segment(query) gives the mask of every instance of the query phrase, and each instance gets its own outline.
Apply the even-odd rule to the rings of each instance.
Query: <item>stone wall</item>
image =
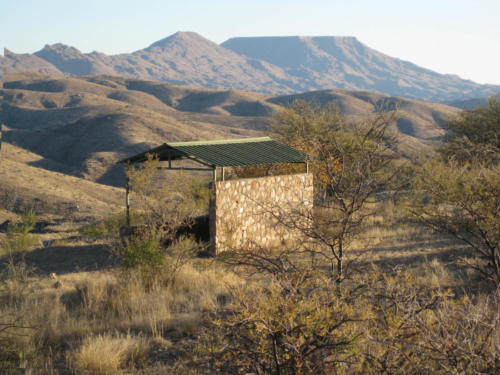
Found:
[[[296,242],[303,235],[300,231],[292,229],[288,220],[307,220],[307,214],[312,209],[313,201],[313,174],[297,174],[214,182],[215,191],[210,210],[211,251],[217,253],[229,249],[234,249],[262,247],[272,247]]]

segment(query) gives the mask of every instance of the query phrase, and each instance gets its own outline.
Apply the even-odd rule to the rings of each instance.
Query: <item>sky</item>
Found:
[[[84,52],[96,51],[112,54],[137,51],[178,31],[193,31],[217,43],[238,36],[326,35],[339,36],[355,36],[364,44],[385,54],[402,59],[441,73],[452,74],[481,83],[500,84],[500,0],[417,0],[300,0],[254,0],[250,1],[224,0],[79,0],[0,0],[0,46],[17,53],[32,53],[41,49],[47,44],[62,43],[73,46]]]

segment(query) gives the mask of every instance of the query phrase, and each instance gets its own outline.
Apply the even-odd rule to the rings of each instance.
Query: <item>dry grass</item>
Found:
[[[25,358],[29,366],[53,367],[55,363],[70,364],[76,373],[109,374],[140,367],[148,357],[147,369],[176,367],[170,361],[190,355],[178,348],[186,340],[196,340],[206,313],[214,311],[226,303],[235,287],[247,281],[210,260],[193,258],[179,270],[172,282],[167,268],[153,284],[145,285],[137,273],[120,271],[115,268],[78,273],[74,266],[68,267],[68,259],[60,260],[62,255],[72,251],[82,252],[86,247],[85,237],[61,239],[51,247],[37,249],[25,255],[27,260],[32,259],[32,265],[39,263],[38,272],[20,262],[0,282],[0,316],[7,317],[19,325],[29,327],[20,331],[26,336],[14,336],[9,338],[14,344],[20,357]],[[405,224],[397,218],[397,212],[391,208],[377,216],[370,218],[363,233],[356,238],[347,254],[354,268],[358,267],[368,272],[374,263],[380,271],[389,273],[408,272],[415,286],[429,290],[460,289],[472,277],[455,263],[464,252],[463,247],[449,238],[438,236],[421,228]],[[55,280],[47,274],[38,273],[49,259],[53,266],[61,261]],[[106,250],[106,239],[101,239],[99,245],[95,245],[95,253],[87,253],[100,262],[99,252]],[[34,253],[55,255],[47,259],[34,257]],[[160,344],[175,340],[175,345]],[[132,355],[134,348],[142,354]],[[161,346],[160,355],[154,348]]]
[[[86,336],[81,345],[69,353],[71,366],[77,374],[100,375],[110,375],[118,373],[123,368],[135,368],[142,367],[147,360],[149,349],[149,345],[146,339],[140,336],[133,336],[129,333],[124,335],[118,333],[108,334]]]
[[[471,257],[471,252],[463,243],[450,236],[436,233],[429,229],[408,221],[403,211],[391,204],[385,204],[378,214],[369,217],[365,220],[363,231],[352,240],[348,249],[345,254],[346,260],[355,268],[376,264],[386,271],[395,269],[411,271],[423,283],[430,287],[439,280],[440,286],[455,287],[461,286],[473,276],[473,271],[464,266],[463,260]]]
[[[54,279],[22,274],[1,281],[0,316],[11,316],[19,325],[37,328],[21,336],[12,338],[21,355],[34,363],[51,353],[51,360],[71,361],[81,374],[84,368],[90,373],[108,374],[120,367],[117,363],[122,363],[122,353],[114,358],[106,355],[101,364],[97,358],[99,352],[114,351],[113,346],[135,342],[133,338],[118,333],[142,332],[141,345],[149,340],[161,341],[166,334],[176,338],[194,335],[201,321],[203,311],[216,308],[220,295],[227,295],[231,286],[240,281],[238,277],[217,267],[203,265],[205,261],[199,260],[199,264],[187,263],[177,274],[174,282],[165,286],[161,279],[151,286],[142,285],[140,277],[132,272],[123,273],[118,271],[77,272],[59,275]],[[68,345],[76,349],[63,354]]]

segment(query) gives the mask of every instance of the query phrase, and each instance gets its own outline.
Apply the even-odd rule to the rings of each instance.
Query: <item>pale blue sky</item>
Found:
[[[194,31],[215,42],[219,43],[233,36],[295,35],[352,35],[371,47],[389,55],[413,62],[421,66],[443,73],[455,74],[482,83],[500,84],[500,0],[417,0],[380,0],[376,1],[362,0],[266,0],[241,1],[217,0],[145,0],[141,1],[123,0],[88,0],[82,1],[60,0],[0,0],[0,45],[18,53],[35,52],[45,45],[60,42],[74,46],[84,52],[95,50],[109,54],[135,51],[178,31]]]

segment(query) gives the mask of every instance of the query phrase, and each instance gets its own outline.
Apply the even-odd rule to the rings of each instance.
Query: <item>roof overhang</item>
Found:
[[[140,163],[148,160],[149,155],[153,155],[161,161],[167,161],[191,159],[200,163],[208,167],[227,167],[242,166],[277,163],[306,163],[313,158],[308,154],[275,141],[268,137],[261,137],[257,138],[229,139],[223,140],[178,142],[166,143],[157,147],[133,156],[119,161],[119,163]]]

